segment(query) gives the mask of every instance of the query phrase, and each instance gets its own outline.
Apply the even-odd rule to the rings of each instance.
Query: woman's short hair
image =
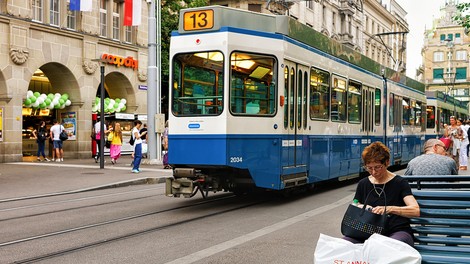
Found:
[[[382,143],[377,141],[372,143],[368,146],[366,147],[362,153],[362,159],[365,165],[373,162],[378,162],[383,164],[387,164],[385,163],[390,160],[390,151],[388,147],[387,147]]]

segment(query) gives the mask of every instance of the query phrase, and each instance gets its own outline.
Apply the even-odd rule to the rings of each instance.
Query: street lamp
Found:
[[[104,169],[104,158],[105,133],[104,106],[104,99],[105,95],[104,86],[104,80],[105,82],[104,74],[105,70],[104,65],[105,61],[104,60],[100,58],[101,59],[93,59],[90,61],[95,61],[101,63],[100,66],[100,142],[99,146],[100,160],[100,169]]]

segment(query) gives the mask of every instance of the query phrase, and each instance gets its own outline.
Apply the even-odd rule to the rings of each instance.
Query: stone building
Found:
[[[146,88],[148,27],[147,19],[148,5],[142,0],[142,23],[138,26],[123,26],[124,8],[124,0],[93,0],[91,12],[69,11],[69,0],[1,0],[0,6],[0,82],[0,162],[21,161],[26,148],[33,146],[32,152],[35,156],[35,143],[30,138],[30,132],[41,121],[46,121],[49,128],[53,119],[68,120],[67,128],[70,133],[70,140],[64,142],[64,158],[86,158],[91,157],[92,144],[90,138],[92,123],[92,110],[100,85],[100,63],[94,60],[102,58],[108,59],[103,65],[105,70],[105,83],[106,97],[111,99],[118,98],[127,101],[123,112],[133,114],[147,112]],[[67,94],[70,103],[56,107],[23,107],[29,90],[39,94]]]
[[[422,49],[423,63],[419,70],[421,81],[425,83],[428,90],[438,90],[454,96],[461,101],[470,101],[469,91],[470,85],[470,77],[468,71],[469,63],[470,41],[470,37],[463,27],[454,22],[452,18],[458,12],[455,0],[448,0],[441,9],[441,16],[434,20],[433,27],[425,32],[423,48]]]
[[[279,0],[211,0],[210,5],[219,5],[265,13],[286,14],[339,42],[354,49],[381,64],[404,73],[406,69],[406,34],[402,33],[398,34],[395,32],[408,32],[408,25],[405,19],[406,12],[395,0],[309,0],[301,1]]]

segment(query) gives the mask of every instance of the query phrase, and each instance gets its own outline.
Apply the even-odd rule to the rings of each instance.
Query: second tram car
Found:
[[[426,131],[426,98],[422,84],[408,80],[408,85],[399,82],[399,75],[365,57],[286,16],[274,16],[218,6],[181,10],[179,31],[172,34],[170,49],[171,75],[169,123],[169,162],[174,168],[174,178],[167,180],[166,195],[191,197],[200,189],[204,195],[211,191],[243,192],[253,187],[280,190],[309,185],[320,181],[358,177],[362,171],[361,156],[362,150],[373,141],[383,141],[392,151],[392,164],[404,164],[421,153]]]

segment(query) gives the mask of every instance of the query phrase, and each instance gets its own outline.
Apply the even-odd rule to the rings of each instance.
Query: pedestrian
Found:
[[[101,143],[101,121],[98,119],[93,128],[95,135],[95,139],[97,146],[97,148],[96,153],[94,157],[95,163],[98,163],[100,157]],[[104,130],[105,128],[104,134],[106,135],[108,132],[107,128],[106,130],[106,125],[105,123]]]
[[[114,165],[117,161],[117,159],[121,156],[122,138],[122,132],[120,124],[116,122],[109,133],[108,139],[111,138],[110,152],[111,162]]]
[[[461,128],[462,132],[460,137],[459,138],[460,142],[459,159],[459,169],[462,170],[467,170],[468,161],[467,150],[467,146],[469,145],[469,141],[466,126],[464,126],[463,121],[460,117],[458,120],[457,118],[457,125]]]
[[[147,134],[147,130],[141,134],[139,132],[142,125],[142,123],[139,119],[134,121],[134,126],[131,133],[131,137],[133,137],[134,141],[134,151],[133,155],[134,159],[133,164],[132,173],[139,173],[140,171],[139,167],[141,162],[142,156],[142,141],[141,137]]]
[[[40,157],[42,154],[44,162],[45,161],[51,161],[46,157],[45,152],[45,143],[48,137],[48,134],[46,128],[46,123],[43,121],[41,121],[38,129],[33,130],[33,134],[36,141],[38,145],[37,158],[38,161],[41,161]]]
[[[163,157],[163,161],[164,169],[171,169],[171,167],[168,162],[168,152],[169,148],[168,139],[169,128],[169,124],[168,119],[165,123],[165,129],[162,136]]]
[[[53,148],[55,149],[55,158],[56,162],[63,162],[63,143],[59,136],[62,131],[66,129],[60,124],[58,120],[54,119],[53,123],[54,123],[50,130],[50,136],[52,140],[53,144]]]
[[[147,131],[147,125],[144,123],[142,126],[142,127],[139,132],[142,136],[142,157],[147,157],[148,146],[147,145],[147,134],[148,132],[144,134],[142,133]]]
[[[407,175],[458,175],[457,165],[454,160],[446,155],[446,146],[441,140],[437,139],[430,139],[425,142],[424,149],[424,154],[414,158],[408,163],[406,170],[404,174]]]
[[[386,230],[383,235],[404,242],[411,246],[414,244],[413,236],[413,232],[410,225],[410,217],[420,217],[420,208],[415,198],[407,181],[402,177],[390,172],[387,168],[390,164],[390,151],[382,142],[374,142],[365,148],[362,154],[362,159],[365,165],[364,168],[371,175],[360,180],[357,187],[354,199],[359,202],[357,205],[362,208],[367,198],[367,208],[373,213],[381,215],[387,213],[387,223]],[[364,243],[361,239],[345,236],[344,239],[354,243]]]
[[[462,129],[457,125],[457,121],[455,116],[450,116],[450,123],[446,128],[444,132],[444,136],[451,139],[452,140],[452,144],[450,148],[448,148],[448,155],[452,157],[455,161],[457,164],[457,168],[459,168],[459,151],[461,143],[460,145],[460,139],[462,136]]]

